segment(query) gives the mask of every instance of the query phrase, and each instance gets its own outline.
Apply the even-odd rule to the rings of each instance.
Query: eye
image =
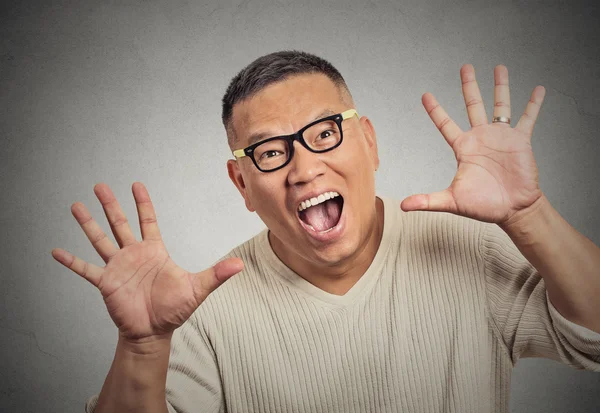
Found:
[[[323,139],[327,138],[331,136],[335,133],[335,131],[329,130],[325,130],[318,135],[317,139]]]
[[[267,150],[261,155],[261,159],[268,158],[269,158],[279,155],[277,154],[281,154],[281,152],[274,150]]]

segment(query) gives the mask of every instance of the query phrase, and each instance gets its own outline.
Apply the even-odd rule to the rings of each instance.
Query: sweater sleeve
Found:
[[[170,413],[190,413],[194,412],[211,413],[220,413],[225,412],[221,380],[216,357],[207,335],[198,319],[198,310],[181,327],[175,330],[172,341],[166,387],[167,402]]]
[[[552,359],[579,369],[600,371],[600,334],[570,321],[563,317],[552,304],[547,293],[544,280],[539,273],[526,259],[517,248],[507,234],[494,224],[485,224],[483,229],[480,250],[483,257],[486,291],[492,326],[501,343],[507,350],[514,365],[522,357],[543,357]]]
[[[222,395],[220,376],[214,352],[207,336],[198,320],[196,311],[183,325],[174,331],[172,339],[166,385],[166,399],[169,413],[190,413],[194,412],[211,413],[225,413],[225,406]],[[86,413],[93,413],[97,403],[98,395],[89,398],[84,409]]]

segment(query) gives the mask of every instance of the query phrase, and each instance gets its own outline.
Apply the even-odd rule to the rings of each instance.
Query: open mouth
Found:
[[[318,233],[326,233],[335,228],[339,221],[341,216],[344,202],[343,197],[336,192],[327,192],[304,202],[300,205],[298,215],[301,221],[311,230]]]

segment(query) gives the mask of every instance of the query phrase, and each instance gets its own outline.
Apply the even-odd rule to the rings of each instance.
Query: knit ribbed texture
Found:
[[[421,412],[508,412],[511,368],[520,357],[547,357],[581,368],[600,371],[600,335],[563,318],[548,300],[543,280],[498,227],[444,213],[402,212],[398,202],[381,196],[384,202],[384,228],[381,245],[369,269],[344,297],[326,293],[294,273],[279,260],[269,245],[267,229],[229,253],[245,262],[245,270],[218,288],[174,335],[167,381],[167,398],[171,412]],[[93,397],[86,410],[92,412],[97,400]]]

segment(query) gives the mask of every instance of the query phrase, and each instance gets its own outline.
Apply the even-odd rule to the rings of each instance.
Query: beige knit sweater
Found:
[[[384,202],[384,227],[381,245],[369,269],[345,296],[335,296],[317,288],[290,270],[279,260],[270,247],[266,229],[227,255],[241,257],[246,268],[212,293],[189,320],[174,333],[167,382],[167,398],[171,412],[437,412],[507,412],[512,365],[521,357],[548,357],[579,368],[600,371],[600,334],[566,320],[549,302],[543,280],[498,227],[444,213],[402,212],[398,202],[381,196]],[[91,413],[97,400],[94,396],[85,407]]]

